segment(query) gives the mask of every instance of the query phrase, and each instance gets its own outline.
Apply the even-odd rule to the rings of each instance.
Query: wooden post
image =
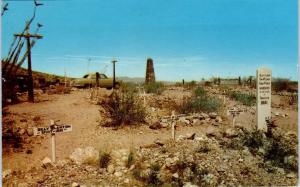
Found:
[[[55,142],[56,144],[55,139],[55,133],[52,133],[51,136],[51,143],[52,147],[51,145],[52,149],[52,162],[55,163],[56,161],[56,147]]]
[[[22,37],[26,38],[27,42],[27,48],[28,66],[28,99],[30,102],[34,102],[33,82],[32,74],[31,57],[31,45],[30,38],[33,37],[39,39],[43,38],[42,37],[41,35],[35,34],[30,34],[29,31],[29,24],[27,24],[26,33],[18,34],[13,34],[17,37]]]
[[[172,138],[175,142],[175,127],[176,123],[174,122],[172,122],[172,124],[171,128],[172,132],[171,131],[172,135]]]
[[[58,133],[71,132],[72,130],[72,126],[70,125],[58,125],[53,121],[55,120],[50,120],[50,126],[46,127],[41,127],[33,128],[34,136],[42,135],[45,134],[49,134],[50,132],[51,136],[50,140],[51,152],[52,162],[55,163],[56,161],[56,145],[55,134]]]
[[[96,86],[98,89],[99,85],[99,81],[100,75],[97,71],[96,74]]]
[[[237,115],[233,114],[233,118],[232,123],[233,127],[235,127],[236,116]]]
[[[56,161],[56,146],[55,137],[55,133],[51,132],[51,148],[52,158],[52,162],[55,163]],[[53,128],[55,125],[55,124],[54,120],[50,120],[50,124]]]
[[[118,61],[116,60],[112,60],[113,66],[113,90],[115,87],[115,63]]]
[[[27,41],[28,58],[28,99],[30,102],[34,102],[34,98],[33,83],[32,73],[31,58],[31,50],[30,41],[30,37],[26,37]],[[29,33],[29,26],[28,26],[26,31],[27,33],[28,35]]]

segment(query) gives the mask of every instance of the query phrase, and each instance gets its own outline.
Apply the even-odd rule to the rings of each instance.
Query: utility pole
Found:
[[[26,33],[22,34],[13,34],[17,37],[24,37],[27,41],[27,50],[28,56],[27,54],[28,60],[28,98],[29,102],[34,102],[33,82],[32,74],[31,59],[31,45],[30,38],[35,38],[40,39],[44,36],[36,34],[30,34],[29,29],[29,24],[27,24]]]
[[[118,61],[114,59],[112,60],[113,66],[113,88],[115,88],[115,63]]]
[[[96,87],[98,88],[100,86],[99,81],[100,76],[99,72],[96,72]]]

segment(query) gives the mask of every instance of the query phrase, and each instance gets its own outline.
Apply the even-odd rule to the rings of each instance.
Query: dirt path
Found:
[[[43,117],[42,118],[44,123],[43,126],[49,126],[50,119],[59,120],[61,121],[57,123],[72,124],[73,126],[73,132],[69,133],[65,133],[58,135],[56,139],[57,149],[57,157],[62,158],[66,156],[74,147],[78,146],[87,142],[89,134],[89,131],[93,131],[90,129],[94,129],[97,124],[98,111],[96,105],[90,105],[85,99],[87,92],[75,92],[69,95],[57,95],[53,101],[49,101],[38,103],[33,104],[29,103],[23,103],[15,105],[9,107],[9,110],[13,113],[20,114],[24,113]],[[33,154],[28,155],[24,153],[15,153],[4,158],[4,168],[9,165],[16,168],[34,165],[38,164],[44,157],[50,155],[50,136],[46,135],[40,146],[36,146],[33,150]],[[10,165],[10,160],[16,161]],[[17,160],[23,161],[20,164]]]

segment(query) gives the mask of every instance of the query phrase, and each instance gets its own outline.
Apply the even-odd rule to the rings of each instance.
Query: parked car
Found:
[[[83,76],[83,78],[79,78],[74,80],[72,85],[75,87],[82,88],[91,87],[96,86],[96,74],[98,73],[91,73]],[[104,88],[111,89],[113,86],[113,78],[110,78],[105,75],[106,74],[100,74],[99,72],[99,86]],[[120,86],[120,81],[116,80],[115,83],[115,88],[119,88]]]

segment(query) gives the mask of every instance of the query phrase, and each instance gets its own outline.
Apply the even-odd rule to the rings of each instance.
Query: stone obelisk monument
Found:
[[[154,71],[153,60],[150,58],[148,58],[147,61],[146,73],[145,84],[147,84],[155,82],[155,75]]]

